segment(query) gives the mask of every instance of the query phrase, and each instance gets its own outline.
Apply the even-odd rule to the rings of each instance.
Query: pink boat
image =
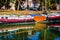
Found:
[[[53,13],[48,15],[48,19],[52,20],[55,19],[60,19],[60,13]]]
[[[14,23],[25,22],[29,22],[33,21],[33,17],[29,15],[24,15],[20,16],[14,15],[0,15],[0,23]]]

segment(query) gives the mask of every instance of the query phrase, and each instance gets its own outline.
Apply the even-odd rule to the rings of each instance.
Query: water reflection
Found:
[[[25,25],[21,25],[15,26],[17,25],[13,26],[10,26],[6,28],[7,27],[1,28],[0,29],[1,32],[0,33],[0,40],[60,40],[60,38],[58,34],[59,33],[54,33],[58,31],[52,32],[49,25],[45,24],[36,23],[36,24]],[[4,29],[4,30],[3,31],[3,29]]]
[[[34,34],[36,35],[28,36],[28,39],[31,40],[39,40],[39,38],[38,38],[40,34],[40,32],[38,31]]]
[[[34,25],[34,29],[37,30],[41,30],[42,28],[46,28],[46,24],[35,23],[37,24]]]

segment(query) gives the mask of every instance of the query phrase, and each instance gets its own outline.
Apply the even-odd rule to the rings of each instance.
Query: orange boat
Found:
[[[41,22],[46,20],[46,16],[35,16],[34,19],[36,22]]]

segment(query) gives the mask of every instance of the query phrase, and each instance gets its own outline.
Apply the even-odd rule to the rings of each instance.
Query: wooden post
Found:
[[[18,0],[18,9],[16,10],[19,10],[19,7],[20,1]]]
[[[47,0],[45,0],[45,11],[47,11]]]
[[[28,5],[28,0],[26,0],[27,4],[25,5]],[[26,10],[27,12],[27,7]]]

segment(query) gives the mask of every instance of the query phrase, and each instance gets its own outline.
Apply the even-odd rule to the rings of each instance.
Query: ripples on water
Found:
[[[43,24],[37,23],[35,24],[30,24],[24,25],[26,24],[20,25],[0,25],[0,31],[3,31],[1,32],[0,33],[0,40],[60,40],[59,33],[58,35],[59,32],[55,30],[49,28],[52,27],[46,24]],[[3,32],[5,31],[1,29],[6,29],[4,30],[7,32]],[[13,30],[13,31],[10,30],[14,29]],[[2,27],[3,27],[4,28],[2,28]],[[9,30],[11,31],[8,31]]]

